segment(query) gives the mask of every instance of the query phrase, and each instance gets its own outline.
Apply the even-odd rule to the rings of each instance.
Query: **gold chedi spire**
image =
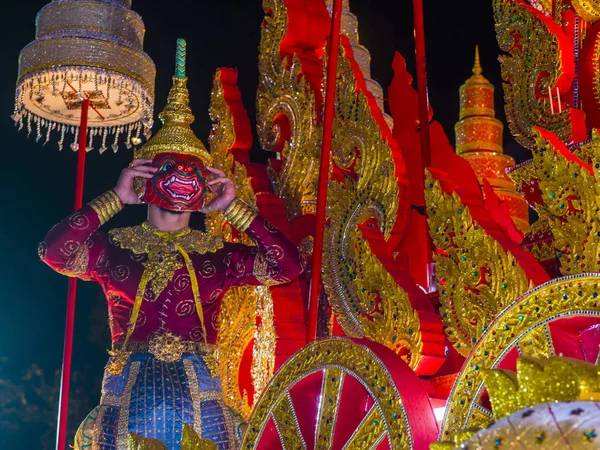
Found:
[[[168,95],[167,104],[158,117],[164,125],[145,145],[135,152],[135,159],[147,158],[151,159],[159,153],[176,153],[197,156],[207,165],[211,164],[212,158],[204,145],[196,136],[190,127],[194,119],[189,103],[189,92],[187,86],[187,80],[185,68],[186,56],[186,42],[182,39],[177,39],[176,71],[173,81],[173,85]]]
[[[529,229],[528,208],[526,202],[517,192],[514,184],[506,173],[506,169],[514,166],[515,162],[513,158],[503,153],[503,125],[501,121],[495,118],[494,97],[494,87],[484,75],[481,65],[478,46],[476,47],[474,65],[472,71],[472,76],[459,88],[460,105],[459,120],[455,126],[456,138],[456,152],[468,161],[475,172],[480,184],[486,178],[496,194],[507,203],[511,216],[516,226],[523,232]]]
[[[477,150],[485,150],[502,152],[502,138],[503,124],[495,118],[494,99],[494,86],[483,76],[478,47],[476,47],[474,66],[472,70],[473,74],[460,88],[460,110],[459,117],[461,121],[456,125],[457,139],[457,153],[468,151],[474,143],[472,133],[478,131],[476,140],[485,146]],[[482,130],[486,132],[482,134]]]

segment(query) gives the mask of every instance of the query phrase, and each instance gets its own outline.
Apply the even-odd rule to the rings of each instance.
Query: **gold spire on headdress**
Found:
[[[202,160],[204,164],[208,165],[212,164],[212,158],[204,145],[196,136],[190,127],[194,119],[189,103],[189,95],[185,68],[186,58],[186,42],[182,39],[177,39],[176,73],[173,79],[173,85],[169,93],[166,106],[163,111],[158,115],[163,125],[160,130],[147,143],[133,153],[136,159],[151,159],[159,153],[176,153],[196,156]]]

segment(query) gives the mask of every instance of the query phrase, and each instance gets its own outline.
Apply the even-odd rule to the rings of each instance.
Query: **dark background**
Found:
[[[57,404],[55,374],[61,364],[67,279],[54,273],[38,260],[36,249],[48,229],[71,211],[73,199],[76,155],[67,147],[58,153],[56,139],[44,147],[14,128],[11,118],[19,50],[34,38],[34,21],[37,11],[48,2],[41,0],[23,0],[2,5],[3,68],[0,72],[0,178],[2,197],[0,221],[0,438],[2,448],[13,449],[54,448],[53,422]],[[193,126],[198,136],[205,141],[211,125],[207,113],[213,73],[220,66],[237,67],[246,108],[253,120],[255,93],[258,79],[257,55],[263,11],[260,0],[204,1],[200,0],[156,1],[133,1],[133,8],[142,15],[146,26],[145,50],[157,65],[156,112],[163,108],[173,71],[175,39],[183,36],[188,42],[188,73],[193,108],[197,118]],[[479,43],[484,74],[496,87],[497,116],[504,121],[498,52],[493,23],[491,1],[469,0],[449,2],[425,0],[425,16],[429,95],[436,116],[454,143],[454,125],[458,118],[458,88],[471,74],[475,45]],[[99,400],[100,380],[110,342],[104,300],[100,288],[86,283],[79,283],[73,368],[77,373],[71,424],[74,428]],[[351,9],[359,18],[361,42],[370,50],[372,57],[372,76],[386,89],[392,79],[391,62],[396,49],[407,58],[409,71],[414,74],[414,47],[412,23],[412,2],[395,0],[350,0]],[[117,154],[92,152],[88,156],[84,202],[113,187],[120,171],[133,157],[124,147]],[[111,222],[111,227],[133,224],[142,220],[146,211],[141,207],[130,207]],[[520,162],[528,156],[505,131],[505,150]]]

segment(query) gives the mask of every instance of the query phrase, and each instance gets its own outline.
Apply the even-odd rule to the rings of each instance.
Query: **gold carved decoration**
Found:
[[[536,205],[536,209],[540,217],[547,219],[554,238],[553,247],[559,259],[561,274],[566,275],[600,271],[600,218],[597,213],[600,206],[600,187],[597,172],[600,165],[600,138],[595,131],[591,142],[575,153],[591,160],[591,165],[585,163],[572,154],[565,146],[554,137],[545,132],[536,131],[537,137],[537,150],[533,152],[532,175],[539,180],[543,203]]]
[[[425,195],[429,228],[434,245],[443,252],[434,254],[440,297],[442,318],[448,338],[460,355],[466,356],[498,313],[527,290],[529,286],[529,280],[513,255],[503,249],[501,245],[473,220],[469,208],[462,203],[457,193],[448,194],[443,191],[438,181],[427,170]]]
[[[307,448],[306,443],[299,426],[294,405],[288,393],[296,384],[322,371],[323,381],[318,409],[319,415],[311,420],[317,420],[315,435],[307,437],[316,440],[316,448],[330,448],[332,436],[331,430],[335,430],[336,422],[340,414],[353,414],[339,410],[339,395],[346,379],[353,378],[359,381],[367,391],[374,404],[363,420],[357,427],[344,448],[373,448],[383,439],[388,437],[390,448],[411,448],[411,434],[406,413],[401,397],[390,373],[386,367],[370,349],[347,339],[335,338],[309,344],[290,358],[277,372],[257,404],[248,426],[241,448],[253,449],[258,448],[261,436],[271,417],[275,421],[280,438],[287,448]]]
[[[246,392],[242,392],[239,385],[239,372],[242,359],[247,348],[254,341],[251,375],[254,388],[254,399],[258,398],[266,386],[274,371],[276,338],[273,322],[273,313],[272,298],[268,287],[246,287],[231,289],[226,295],[223,302],[219,320],[218,349],[218,369],[222,382],[224,396],[226,404],[235,410],[246,420],[251,416],[253,406],[249,401]],[[260,326],[256,326],[256,317],[260,317]]]
[[[431,446],[431,450],[450,450],[456,448],[467,448],[482,449],[502,447],[530,449],[544,447],[544,443],[557,448],[578,448],[577,440],[585,447],[588,442],[593,442],[596,435],[593,429],[589,432],[593,425],[590,421],[590,415],[597,416],[597,402],[600,395],[600,372],[598,366],[582,360],[558,357],[542,360],[522,355],[516,361],[516,372],[500,369],[482,370],[482,377],[492,406],[495,422],[493,426],[485,429],[470,428],[464,429]],[[585,411],[579,407],[587,405],[590,409],[586,418]],[[519,426],[513,427],[516,420]],[[545,413],[550,417],[542,418]],[[566,427],[567,433],[561,433]],[[574,418],[580,423],[573,423]],[[575,447],[568,444],[575,443]]]
[[[274,332],[272,298],[268,287],[242,287],[230,289],[224,296],[219,318],[218,345],[218,370],[221,378],[225,402],[247,420],[253,410],[245,392],[241,391],[239,384],[239,373],[241,362],[247,348],[254,341],[251,375],[256,399],[260,395],[274,371],[274,365],[276,337]],[[215,167],[225,172],[234,182],[236,188],[237,196],[251,206],[256,207],[256,199],[247,175],[246,167],[235,159],[231,150],[237,142],[236,127],[231,109],[226,100],[224,87],[221,81],[221,68],[215,74],[210,107],[210,114],[213,125],[209,141],[211,152]],[[218,212],[206,216],[206,226],[210,233],[222,236],[226,242],[239,242],[249,245],[254,245],[245,233],[237,234]],[[260,317],[260,326],[256,326],[257,317]]]
[[[231,177],[235,184],[237,197],[241,199],[251,206],[256,207],[256,201],[255,196],[248,179],[247,174],[246,167],[235,159],[231,150],[236,143],[237,138],[236,133],[236,125],[231,111],[225,97],[224,87],[221,80],[221,74],[223,69],[218,69],[214,75],[209,114],[213,124],[210,135],[208,139],[209,144],[214,166],[224,171]],[[214,224],[213,220],[210,225]]]
[[[593,400],[600,394],[600,375],[598,366],[581,360],[556,357],[545,360],[539,360],[528,357],[522,357],[517,360],[517,373],[498,369],[484,370],[482,374],[486,389],[489,395],[495,420],[498,420],[524,408],[540,404],[552,402],[568,402],[578,400]]]
[[[462,429],[475,428],[484,428],[495,420],[494,414],[482,404],[481,398],[484,387],[482,372],[486,369],[495,369],[510,351],[517,348],[522,355],[543,358],[555,356],[553,344],[548,327],[549,322],[564,318],[592,316],[596,317],[600,316],[600,305],[598,300],[600,276],[585,274],[557,279],[533,289],[517,300],[499,314],[473,348],[456,380],[449,398],[445,416],[442,424],[440,437],[445,440]]]
[[[396,282],[372,251],[359,228],[366,220],[375,219],[380,232],[388,240],[397,218],[401,194],[390,145],[382,136],[380,126],[373,116],[365,93],[358,90],[349,59],[343,50],[339,60],[333,140],[333,162],[337,168],[353,172],[356,176],[345,176],[329,182],[327,213],[328,223],[325,229],[325,249],[323,257],[323,282],[331,304],[343,329],[348,335],[356,337],[367,337],[388,347],[401,355],[413,369],[418,366],[422,347],[419,317],[413,309],[407,294]]]
[[[193,428],[186,424],[183,424],[180,450],[217,450],[218,446],[211,440],[204,438],[200,438]],[[167,447],[159,439],[144,438],[134,433],[129,433],[127,439],[127,450],[167,450]]]
[[[316,213],[316,199],[318,172],[318,163],[322,129],[319,125],[313,89],[303,74],[300,60],[294,55],[290,60],[281,58],[280,44],[287,32],[287,12],[283,0],[263,0],[263,7],[265,14],[265,26],[263,26],[259,51],[259,88],[257,92],[257,125],[259,141],[263,149],[271,151],[280,151],[281,167],[276,170],[271,163],[269,172],[275,193],[284,200],[289,221],[300,215]]]
[[[522,145],[533,150],[535,146],[535,137],[533,127],[538,126],[553,132],[564,142],[570,142],[573,138],[573,123],[572,110],[563,103],[562,112],[558,113],[558,104],[555,105],[555,114],[551,113],[548,95],[549,87],[555,94],[558,87],[564,99],[571,84],[571,78],[574,74],[574,61],[566,59],[572,57],[572,53],[563,51],[573,45],[559,27],[549,28],[552,19],[548,18],[519,0],[493,0],[497,37],[500,49],[507,54],[500,57],[504,90],[506,116],[513,136]]]
[[[578,15],[588,22],[594,22],[600,19],[600,0],[572,0],[571,3]]]

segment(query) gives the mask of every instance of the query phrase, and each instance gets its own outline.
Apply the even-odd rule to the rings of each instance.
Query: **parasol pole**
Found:
[[[70,383],[74,328],[76,296],[77,278],[70,277],[68,287],[66,317],[65,334],[60,389],[59,407],[57,429],[57,433],[56,450],[64,450],[66,446],[67,423]],[[89,98],[83,98],[81,106],[81,112],[79,133],[78,154],[76,173],[76,181],[74,205],[74,212],[82,208],[85,170],[85,165],[87,141],[87,133],[88,111],[90,105]]]
[[[327,197],[332,139],[337,73],[338,57],[340,38],[342,8],[343,0],[333,0],[331,26],[327,65],[326,91],[324,109],[323,134],[321,150],[317,200],[316,223],[313,252],[313,256],[309,302],[309,317],[307,335],[307,342],[315,340],[317,336],[317,328],[319,305],[319,298],[321,283],[322,260]]]
[[[418,95],[421,153],[421,160],[423,171],[423,187],[424,185],[425,169],[431,166],[430,129],[429,123],[430,107],[428,98],[425,42],[424,21],[423,4],[422,0],[413,0],[414,28]],[[427,291],[431,292],[433,288],[431,281],[433,268],[433,262],[432,258],[433,246],[429,233],[426,233],[429,248],[426,250],[428,271],[427,284]]]

